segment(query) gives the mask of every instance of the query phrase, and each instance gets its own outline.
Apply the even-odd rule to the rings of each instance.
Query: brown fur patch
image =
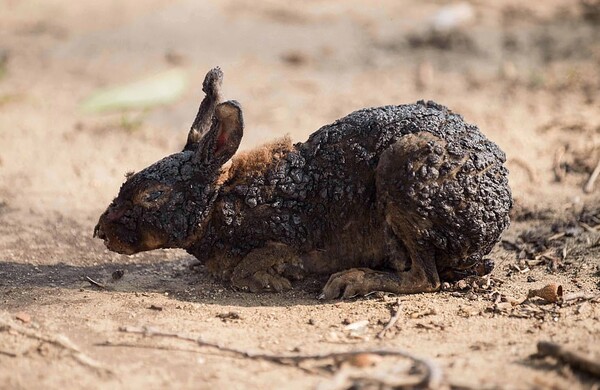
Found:
[[[151,231],[145,231],[141,232],[142,238],[140,245],[144,250],[151,250],[163,247],[166,241],[166,239],[159,234]]]
[[[290,137],[286,136],[247,152],[241,153],[237,155],[233,158],[232,163],[226,174],[226,178],[222,175],[219,181],[239,182],[243,182],[259,173],[265,172],[267,168],[287,154],[293,147]]]

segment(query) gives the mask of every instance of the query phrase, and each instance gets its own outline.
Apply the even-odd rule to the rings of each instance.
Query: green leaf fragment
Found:
[[[81,109],[86,112],[101,112],[115,110],[123,110],[137,108],[148,108],[172,102],[179,98],[184,91],[188,81],[186,72],[179,68],[175,68],[147,78],[125,85],[104,89],[97,92],[83,101],[81,105]]]

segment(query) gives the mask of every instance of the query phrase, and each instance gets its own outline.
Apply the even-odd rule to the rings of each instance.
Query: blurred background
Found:
[[[137,325],[194,335],[234,348],[283,354],[328,351],[354,347],[398,347],[438,361],[456,388],[594,388],[594,377],[579,377],[565,367],[530,360],[537,340],[553,340],[585,352],[597,352],[599,309],[589,302],[565,305],[531,303],[513,308],[511,302],[548,282],[562,283],[565,293],[599,293],[600,259],[600,0],[454,0],[311,0],[288,2],[272,0],[79,0],[0,0],[0,368],[0,388],[109,388],[317,388],[323,377],[288,367],[183,349],[179,339],[160,345],[178,350],[105,347],[111,340],[133,342],[118,331],[122,326]],[[338,302],[318,302],[312,292],[297,288],[283,294],[246,294],[230,289],[193,264],[195,260],[181,250],[160,250],[125,256],[110,252],[91,234],[98,217],[117,193],[126,172],[139,170],[165,156],[181,150],[203,94],[200,87],[207,71],[218,64],[224,72],[225,99],[237,99],[243,106],[246,126],[242,150],[286,134],[299,143],[320,127],[363,107],[434,100],[465,116],[506,152],[515,204],[511,226],[489,256],[497,263],[490,277],[434,294],[418,294],[400,298],[384,297]],[[5,320],[56,341],[65,336],[116,375],[108,376],[65,349],[1,326]],[[384,341],[375,336],[390,317],[394,301],[403,312],[398,325]],[[358,320],[367,332],[356,338],[347,332]],[[411,365],[406,361],[392,370],[394,379]]]
[[[243,145],[245,149],[275,137],[290,134],[295,141],[302,141],[316,129],[356,109],[369,106],[410,103],[420,99],[432,99],[447,106],[477,125],[506,151],[515,197],[526,203],[550,202],[589,196],[581,190],[599,158],[598,137],[600,122],[600,1],[586,0],[530,2],[514,1],[380,1],[376,2],[320,0],[294,2],[235,0],[219,1],[127,1],[1,0],[0,23],[0,198],[4,204],[24,209],[99,212],[116,193],[126,171],[139,169],[167,154],[180,149],[202,96],[201,83],[206,70],[219,64],[225,73],[225,97],[242,102],[247,126]]]

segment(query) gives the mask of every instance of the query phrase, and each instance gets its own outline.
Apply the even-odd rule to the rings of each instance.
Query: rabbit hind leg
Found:
[[[354,296],[365,295],[374,291],[381,291],[399,294],[405,294],[435,291],[439,289],[440,282],[435,263],[432,256],[422,255],[412,253],[408,270],[401,270],[381,271],[368,268],[353,268],[336,273],[331,276],[322,291],[320,299],[350,298]],[[405,268],[404,260],[398,262]]]
[[[374,291],[381,291],[399,294],[405,294],[436,291],[440,286],[440,281],[434,260],[433,253],[420,253],[401,239],[402,234],[411,234],[388,224],[385,229],[386,241],[386,251],[389,257],[386,262],[389,270],[385,271],[375,270],[368,268],[352,268],[331,275],[320,296],[321,299],[348,298],[359,295],[365,295]]]
[[[427,131],[403,137],[382,153],[376,172],[377,197],[378,207],[382,217],[386,238],[388,272],[362,268],[354,268],[342,271],[332,275],[323,290],[322,298],[331,299],[341,296],[345,298],[378,290],[396,293],[413,293],[434,291],[438,289],[440,284],[435,255],[435,249],[427,239],[426,233],[431,232],[435,224],[431,219],[425,217],[418,212],[421,207],[419,195],[436,195],[433,185],[430,189],[427,185],[432,179],[426,174],[435,172],[434,168],[444,162],[448,158],[445,154],[446,143]]]

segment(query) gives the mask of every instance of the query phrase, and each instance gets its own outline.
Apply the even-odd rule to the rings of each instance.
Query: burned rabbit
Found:
[[[291,288],[293,281],[317,274],[330,275],[321,296],[328,299],[361,295],[377,290],[399,293],[435,292],[442,282],[490,272],[494,264],[484,259],[509,223],[508,215],[512,204],[504,153],[474,126],[464,122],[462,117],[433,102],[362,109],[316,131],[306,142],[294,144],[284,138],[249,152],[236,154],[243,132],[244,124],[241,107],[236,101],[222,101],[220,89],[223,75],[218,67],[207,74],[203,84],[204,97],[183,149],[128,177],[117,196],[100,218],[94,233],[112,251],[128,254],[160,248],[183,248],[203,262],[211,273],[240,289],[252,291],[281,291]]]

